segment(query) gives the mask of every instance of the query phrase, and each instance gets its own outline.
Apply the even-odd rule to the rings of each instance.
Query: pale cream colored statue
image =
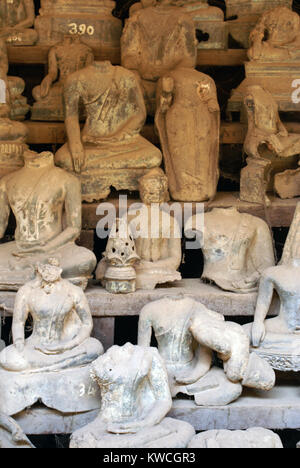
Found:
[[[10,417],[3,413],[0,413],[0,448],[9,449],[14,449],[18,448],[22,449],[35,448],[26,436],[19,425]]]
[[[245,326],[251,336],[253,346],[258,354],[271,364],[273,368],[282,371],[287,371],[300,372],[300,337],[299,333],[300,329],[300,260],[299,256],[292,259],[287,263],[268,269],[262,274],[253,325]],[[278,317],[266,319],[273,298],[274,290],[278,294],[281,303]]]
[[[158,84],[157,95],[157,108],[155,120],[161,143],[171,196],[174,200],[187,201],[204,201],[215,197],[219,175],[219,144],[220,122],[220,111],[218,103],[215,83],[209,76],[192,69],[184,68],[178,68],[164,75]]]
[[[50,49],[48,57],[48,73],[42,81],[41,84],[33,89],[32,94],[36,102],[32,107],[31,116],[32,120],[45,120],[64,121],[63,96],[63,86],[66,79],[70,74],[87,66],[93,62],[94,58],[92,49],[86,45],[82,43],[80,35],[66,35],[61,43],[59,43]]]
[[[237,430],[233,431],[227,430],[211,430],[197,434],[189,443],[188,448],[193,449],[237,449],[282,449],[283,446],[279,436],[270,430],[259,427],[254,427],[246,430]]]
[[[138,190],[138,179],[150,169],[161,165],[162,158],[161,151],[139,134],[144,124],[146,117],[146,111],[142,92],[138,79],[134,73],[122,67],[112,65],[107,61],[102,62],[94,62],[89,66],[70,75],[64,84],[65,122],[68,139],[68,143],[58,150],[55,156],[56,164],[69,171],[80,174],[83,198],[86,201],[99,200],[108,197],[112,185],[117,189]],[[79,117],[79,105],[82,101],[86,114],[86,120],[84,128],[80,132]]]
[[[70,444],[70,448],[185,448],[195,433],[194,428],[188,423],[165,417],[171,408],[172,401],[168,384],[168,376],[162,360],[155,348],[138,346],[128,343],[123,346],[113,346],[101,357],[93,363],[93,373],[101,391],[101,407],[99,416],[91,423],[73,433]]]
[[[32,45],[36,43],[38,37],[37,32],[33,29],[29,29],[33,26],[35,17],[34,4],[34,0],[1,0],[0,5],[0,37],[4,39],[8,43],[12,45]]]
[[[300,197],[300,168],[293,170],[287,170],[281,173],[276,174],[274,180],[274,187],[277,194],[283,199],[289,199],[297,197]],[[300,161],[299,159],[298,165],[300,165]]]
[[[259,218],[245,213],[239,213],[236,208],[221,209],[217,208],[204,214],[204,231],[197,234],[202,237],[201,241],[204,258],[204,270],[201,279],[216,283],[222,289],[238,293],[249,293],[257,290],[260,278],[265,269],[275,265],[273,242],[272,235],[266,222]],[[195,231],[195,218],[191,217],[187,222],[185,228],[186,235],[190,237]]]
[[[177,271],[181,262],[181,234],[178,221],[159,205],[166,201],[168,196],[168,182],[166,177],[161,169],[155,169],[144,176],[139,181],[141,204],[136,204],[129,209],[127,217],[129,225],[135,241],[137,255],[140,257],[140,261],[135,265],[136,275],[136,288],[149,290],[154,289],[156,285],[176,281],[181,279],[181,274]],[[96,277],[100,280],[104,277],[107,266],[106,260],[104,258],[99,264],[96,273]]]
[[[295,212],[294,216],[285,244],[282,257],[280,263],[280,264],[284,265],[288,265],[291,261],[291,260],[296,258],[300,258],[300,203],[298,202]]]
[[[96,265],[96,259],[93,253],[87,249],[76,246],[74,241],[79,237],[81,230],[81,199],[80,184],[76,177],[54,166],[53,154],[49,152],[44,152],[40,154],[28,150],[24,154],[25,167],[6,176],[0,180],[0,239],[4,236],[8,223],[9,215],[11,209],[15,217],[17,226],[15,234],[15,241],[0,245],[0,290],[18,290],[21,285],[34,278],[35,272],[36,262],[45,263],[53,253],[59,260],[63,271],[63,277],[85,288],[89,278]]]
[[[84,43],[101,50],[107,50],[111,53],[119,51],[122,28],[122,22],[112,14],[116,4],[115,0],[41,0],[41,7],[39,11],[39,15],[35,21],[35,28],[38,33],[38,44],[45,45],[54,45],[62,40],[65,34],[79,35],[82,39]]]
[[[89,383],[89,364],[103,353],[103,348],[100,342],[90,336],[93,326],[93,320],[87,300],[82,289],[61,278],[62,270],[55,259],[50,259],[49,264],[37,266],[37,273],[36,278],[20,288],[17,294],[14,309],[12,329],[13,344],[5,348],[0,354],[0,389],[1,395],[0,410],[12,415],[18,412],[40,400],[46,405],[64,412],[83,411],[89,409],[94,409],[97,405],[90,408],[91,403],[95,405],[96,391],[88,393],[82,392],[81,385]],[[33,331],[29,338],[25,339],[25,330],[26,320],[30,314],[33,321]]]
[[[189,297],[180,296],[176,297],[166,297],[160,300],[152,302],[142,309],[139,320],[138,342],[139,346],[149,346],[153,330],[158,344],[158,350],[165,363],[168,372],[172,398],[181,393],[195,397],[195,404],[202,406],[220,406],[229,404],[241,395],[243,386],[265,390],[270,390],[275,385],[275,374],[271,367],[254,353],[250,353],[249,339],[241,326],[232,322],[225,322],[223,316],[206,308],[205,306]],[[224,369],[212,367],[214,350],[224,363]]]
[[[267,191],[273,191],[274,187],[274,176],[279,173],[282,179],[281,172],[287,169],[291,169],[297,167],[300,151],[300,134],[289,134],[279,117],[278,106],[271,94],[260,86],[253,85],[246,88],[244,99],[244,103],[248,119],[248,129],[244,145],[244,151],[248,157],[247,162],[247,166],[241,171],[241,181],[240,196],[241,200],[256,203],[267,204],[271,203],[267,195]],[[277,189],[288,190],[288,188],[277,182]]]
[[[136,11],[129,19],[126,23],[123,32],[121,42],[121,64],[128,69],[135,71],[140,77],[144,92],[148,114],[155,115],[155,105],[157,83],[159,79],[172,70],[178,67],[194,68],[196,64],[197,41],[195,35],[194,24],[192,18],[181,9],[163,5],[161,6],[152,6]]]

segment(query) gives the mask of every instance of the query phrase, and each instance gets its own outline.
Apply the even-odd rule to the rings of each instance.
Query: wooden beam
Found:
[[[199,49],[197,56],[197,66],[242,66],[247,59],[247,50],[243,49],[214,50]]]

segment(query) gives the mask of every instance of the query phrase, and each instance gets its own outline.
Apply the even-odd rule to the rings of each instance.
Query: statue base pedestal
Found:
[[[0,411],[11,416],[16,414],[40,401],[46,406],[57,410],[63,413],[79,413],[99,408],[100,397],[100,393],[98,385],[92,381],[90,375],[91,365],[86,365],[81,367],[77,367],[70,369],[48,372],[31,373],[25,372],[10,372],[0,368],[0,392],[1,396],[0,407]]]
[[[273,369],[284,372],[300,372],[300,334],[283,334],[267,333],[264,342],[257,348],[253,348],[252,350],[269,363]]]

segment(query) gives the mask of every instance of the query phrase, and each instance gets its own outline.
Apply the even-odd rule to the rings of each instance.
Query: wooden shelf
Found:
[[[242,66],[247,59],[247,50],[243,49],[213,50],[207,50],[203,49],[198,51],[197,58],[197,66]],[[8,55],[9,63],[16,64],[48,64],[48,54],[50,47],[48,46],[8,46]],[[112,48],[94,48],[95,60],[109,60],[116,65],[120,64],[120,50]]]

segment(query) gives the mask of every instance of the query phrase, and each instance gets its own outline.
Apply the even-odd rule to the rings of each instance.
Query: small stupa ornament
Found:
[[[106,249],[103,255],[107,262],[108,267],[105,273],[103,284],[105,286],[106,290],[112,293],[131,293],[136,291],[136,274],[134,266],[140,259],[136,252],[135,243],[129,227],[125,220],[117,218],[112,228]]]

